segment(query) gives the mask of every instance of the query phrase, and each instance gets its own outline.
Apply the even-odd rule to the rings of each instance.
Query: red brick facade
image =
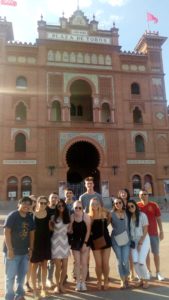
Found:
[[[69,20],[64,17],[60,18],[60,25],[49,25],[42,18],[38,23],[38,38],[34,45],[14,42],[12,24],[4,19],[0,19],[0,137],[1,141],[0,152],[0,200],[16,198],[31,193],[38,195],[43,194],[47,195],[53,191],[58,190],[61,197],[64,186],[68,185],[73,187],[77,196],[83,191],[83,179],[89,175],[94,176],[96,189],[106,196],[117,193],[120,188],[127,187],[132,195],[137,193],[140,187],[146,187],[153,196],[164,196],[169,178],[169,126],[165,90],[161,48],[166,39],[157,33],[145,32],[137,44],[134,53],[122,52],[118,40],[118,29],[114,26],[109,30],[100,30],[95,19],[89,21],[80,10],[76,10]]]

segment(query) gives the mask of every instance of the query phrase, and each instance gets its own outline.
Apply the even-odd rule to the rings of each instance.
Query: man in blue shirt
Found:
[[[30,208],[32,204],[32,200],[28,197],[22,197],[19,201],[18,209],[10,213],[7,217],[4,224],[4,236],[5,244],[4,242],[5,262],[5,271],[6,275],[5,282],[5,300],[24,300],[24,291],[23,286],[28,267],[28,263],[30,258],[32,254],[34,235],[34,224],[32,216],[29,214]],[[14,288],[15,278],[16,280],[16,289],[14,293]]]

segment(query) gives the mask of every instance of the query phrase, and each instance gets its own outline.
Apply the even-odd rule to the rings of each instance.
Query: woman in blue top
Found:
[[[112,242],[112,247],[115,253],[117,259],[118,265],[118,270],[121,280],[121,288],[123,289],[127,287],[128,285],[129,266],[129,255],[130,251],[129,240],[128,219],[125,211],[125,207],[123,202],[122,199],[116,198],[114,200],[114,204],[111,219],[112,228],[113,228],[111,236]],[[123,234],[123,237],[122,237],[118,235]]]

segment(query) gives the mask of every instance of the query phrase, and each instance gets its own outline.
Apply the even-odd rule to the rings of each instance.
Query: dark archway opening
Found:
[[[67,173],[67,182],[68,186],[72,188],[74,192],[76,197],[78,197],[85,191],[84,182],[84,178],[88,176],[90,176],[94,177],[95,191],[100,192],[100,175],[98,169],[97,169],[99,164],[100,158],[98,151],[91,143],[84,141],[80,141],[75,143],[68,149],[66,157],[67,163],[69,167],[69,169]]]

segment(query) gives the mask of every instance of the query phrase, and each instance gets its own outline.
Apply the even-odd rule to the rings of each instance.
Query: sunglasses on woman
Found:
[[[82,210],[82,207],[77,207],[79,206],[75,207],[75,210],[79,210],[77,209]]]
[[[127,205],[128,209],[135,208],[135,205],[128,205],[128,207]]]
[[[59,208],[57,209],[64,208],[64,205],[60,204],[56,207]]]
[[[121,205],[123,203],[120,201],[116,202],[113,203],[116,205]]]

